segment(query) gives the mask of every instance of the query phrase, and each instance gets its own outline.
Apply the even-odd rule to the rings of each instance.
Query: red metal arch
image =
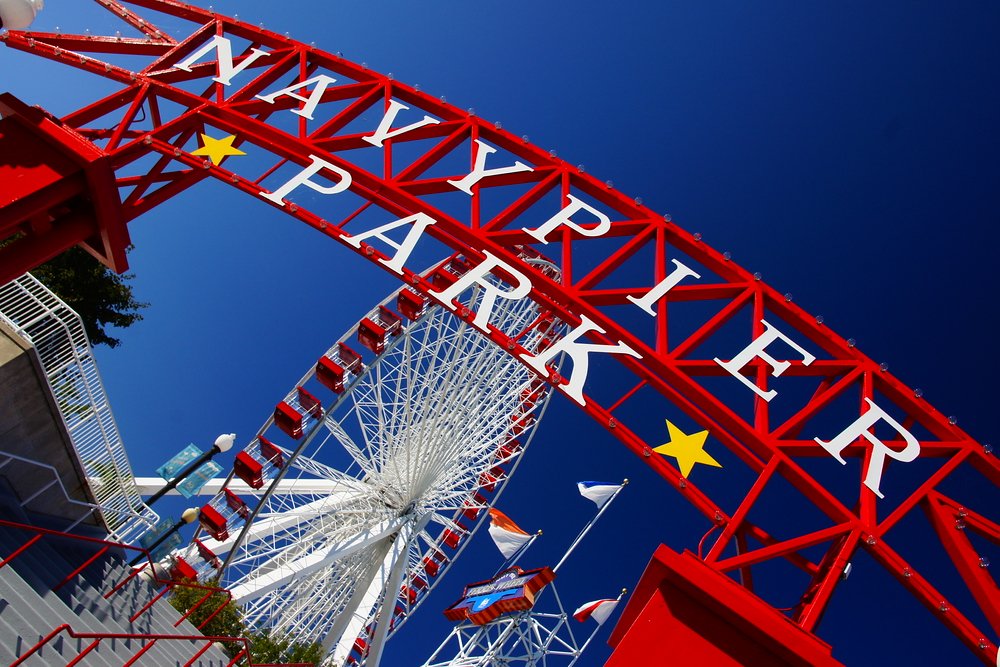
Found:
[[[705,566],[735,578],[751,592],[753,567],[777,559],[809,575],[790,617],[803,630],[814,632],[853,552],[864,548],[987,664],[994,664],[998,646],[932,584],[933,574],[915,569],[888,533],[920,508],[933,526],[927,537],[941,542],[994,633],[1000,633],[1000,606],[995,583],[978,564],[971,542],[948,531],[949,520],[966,521],[979,536],[1000,544],[1000,528],[984,508],[948,496],[942,487],[957,470],[973,470],[994,487],[1000,486],[1000,465],[984,448],[854,346],[729,259],[634,200],[499,127],[359,65],[284,37],[174,0],[137,0],[127,3],[190,21],[193,33],[179,42],[114,0],[97,0],[138,32],[136,38],[14,32],[0,36],[9,45],[119,82],[121,90],[61,119],[38,120],[64,143],[83,137],[99,148],[86,167],[99,173],[103,161],[114,173],[122,204],[109,215],[103,202],[90,225],[64,225],[58,207],[36,208],[30,220],[0,217],[0,228],[12,242],[3,263],[13,274],[73,243],[85,242],[121,270],[125,223],[210,176],[258,198],[318,159],[350,176],[355,209],[331,216],[321,207],[282,201],[281,210],[383,267],[398,251],[381,243],[349,244],[364,216],[377,209],[393,219],[423,214],[435,219],[425,235],[477,264],[491,255],[531,280],[530,297],[572,327],[594,323],[580,339],[592,345],[625,345],[638,356],[596,351],[617,364],[610,390],[597,391],[592,378],[578,398],[584,410],[657,471],[706,517],[716,539],[702,556]],[[738,496],[690,483],[668,458],[654,453],[653,429],[628,410],[649,396],[674,404],[729,451],[755,480]],[[752,511],[779,479],[824,517],[816,525],[782,537]],[[827,488],[811,472],[814,462],[835,456],[813,438],[829,442],[873,410],[880,405],[899,427],[885,436],[886,421],[863,425],[838,455],[857,464],[842,469],[852,493]],[[880,500],[865,474],[890,457],[899,461],[880,473],[902,474],[908,443],[902,432],[912,433],[921,458],[938,464],[905,491],[905,499]],[[525,163],[530,169],[479,178],[463,209],[438,206],[436,196],[459,192],[453,183],[475,170],[478,140],[499,152],[487,169]],[[397,130],[427,115],[439,121],[386,139],[380,149],[364,141],[377,127],[357,128],[367,111],[387,112],[394,100],[409,107],[394,124]],[[531,233],[573,199],[609,215],[605,230],[594,216],[584,223],[558,225],[548,236],[560,245],[555,255]],[[224,167],[195,153],[204,133],[236,135],[233,146],[260,154],[250,170],[231,157]],[[743,387],[724,367],[773,327],[798,346],[767,348],[777,361],[756,353],[737,371],[751,387]],[[681,281],[655,300],[651,319],[633,304],[667,281],[674,267],[672,259],[694,265],[703,279]],[[557,284],[519,259],[515,246],[527,245],[553,258],[563,277]],[[213,53],[177,68],[217,36],[238,45],[230,65]],[[323,73],[339,78],[313,100],[318,83],[267,100],[259,98]],[[490,328],[486,335],[513,354],[530,358],[513,333]],[[442,291],[408,267],[399,277],[425,295]],[[352,150],[383,150],[379,169],[357,165]],[[674,313],[686,304],[702,304],[699,319],[682,327]],[[798,388],[774,381],[774,365],[784,361]],[[546,378],[566,393],[578,367]],[[314,102],[321,121],[288,116]],[[119,64],[122,55],[146,59],[141,69]],[[772,403],[760,395],[781,386],[781,395]],[[104,248],[95,248],[95,233],[103,233]],[[880,451],[862,432],[885,443]],[[488,199],[495,194],[506,197],[499,206]],[[808,364],[802,349],[817,359]],[[458,312],[471,321],[477,313]]]

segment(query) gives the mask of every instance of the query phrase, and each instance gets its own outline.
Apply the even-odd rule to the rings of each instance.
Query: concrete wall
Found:
[[[0,452],[6,452],[47,464],[54,467],[71,498],[84,502],[93,502],[84,482],[85,478],[34,351],[31,346],[0,322]],[[21,499],[27,499],[54,479],[50,470],[12,461],[0,469]],[[74,520],[84,512],[85,508],[68,504],[59,488],[55,485],[32,500],[27,510]],[[0,454],[0,465],[7,458]]]

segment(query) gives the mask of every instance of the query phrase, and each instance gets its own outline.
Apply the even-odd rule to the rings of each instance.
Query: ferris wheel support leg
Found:
[[[404,541],[402,533],[393,545],[390,552],[395,560],[387,583],[382,592],[379,608],[380,612],[375,634],[370,643],[368,658],[365,663],[366,667],[379,667],[383,650],[394,613],[396,601],[407,570],[410,534]]]
[[[402,577],[406,570],[406,562],[408,543],[419,530],[411,524],[407,524],[396,537],[377,571],[362,595],[356,601],[352,598],[351,604],[342,612],[341,617],[347,619],[346,625],[339,635],[331,632],[328,639],[337,644],[333,652],[333,664],[342,666],[347,659],[357,639],[369,621],[372,611],[378,608],[380,601],[384,600],[383,608],[389,612],[389,617],[379,624],[379,629],[385,628],[386,632],[395,606],[394,602],[402,583]],[[381,647],[376,648],[373,640],[369,655],[377,650],[376,658],[380,659]],[[377,660],[365,663],[370,667],[378,664]],[[385,637],[383,633],[381,644],[384,644]]]
[[[324,654],[329,654],[334,646],[338,647],[332,654],[332,664],[341,667],[346,660],[353,644],[345,641],[354,627],[354,639],[364,624],[355,622],[363,602],[370,597],[370,591],[375,581],[381,581],[379,574],[382,570],[384,565],[383,561],[375,561],[366,572],[362,581],[370,582],[368,587],[355,589],[351,596],[322,641]],[[347,649],[342,651],[340,646],[346,643]]]
[[[7,92],[0,95],[0,153],[5,159],[0,171],[0,242],[8,242],[0,251],[0,284],[5,284],[78,244],[107,266],[120,273],[127,269],[126,249],[130,241],[122,212],[119,194],[110,160],[102,150],[43,110],[30,107]]]

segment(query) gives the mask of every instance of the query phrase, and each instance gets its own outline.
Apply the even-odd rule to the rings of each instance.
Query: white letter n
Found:
[[[230,39],[215,34],[214,38],[175,67],[188,72],[192,71],[191,65],[214,49],[217,53],[219,75],[213,78],[213,80],[227,86],[231,84],[231,79],[260,58],[271,54],[254,47],[251,52],[238,66],[234,66]]]

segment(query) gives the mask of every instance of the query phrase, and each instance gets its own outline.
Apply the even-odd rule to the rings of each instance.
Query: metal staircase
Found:
[[[0,520],[0,637],[0,664],[51,667],[56,665],[177,667],[218,667],[239,663],[243,658],[230,659],[211,638],[206,638],[169,603],[166,595],[171,585],[156,581],[152,586],[129,565],[122,546],[99,539]],[[5,503],[1,510],[5,516],[18,515],[18,507]]]

